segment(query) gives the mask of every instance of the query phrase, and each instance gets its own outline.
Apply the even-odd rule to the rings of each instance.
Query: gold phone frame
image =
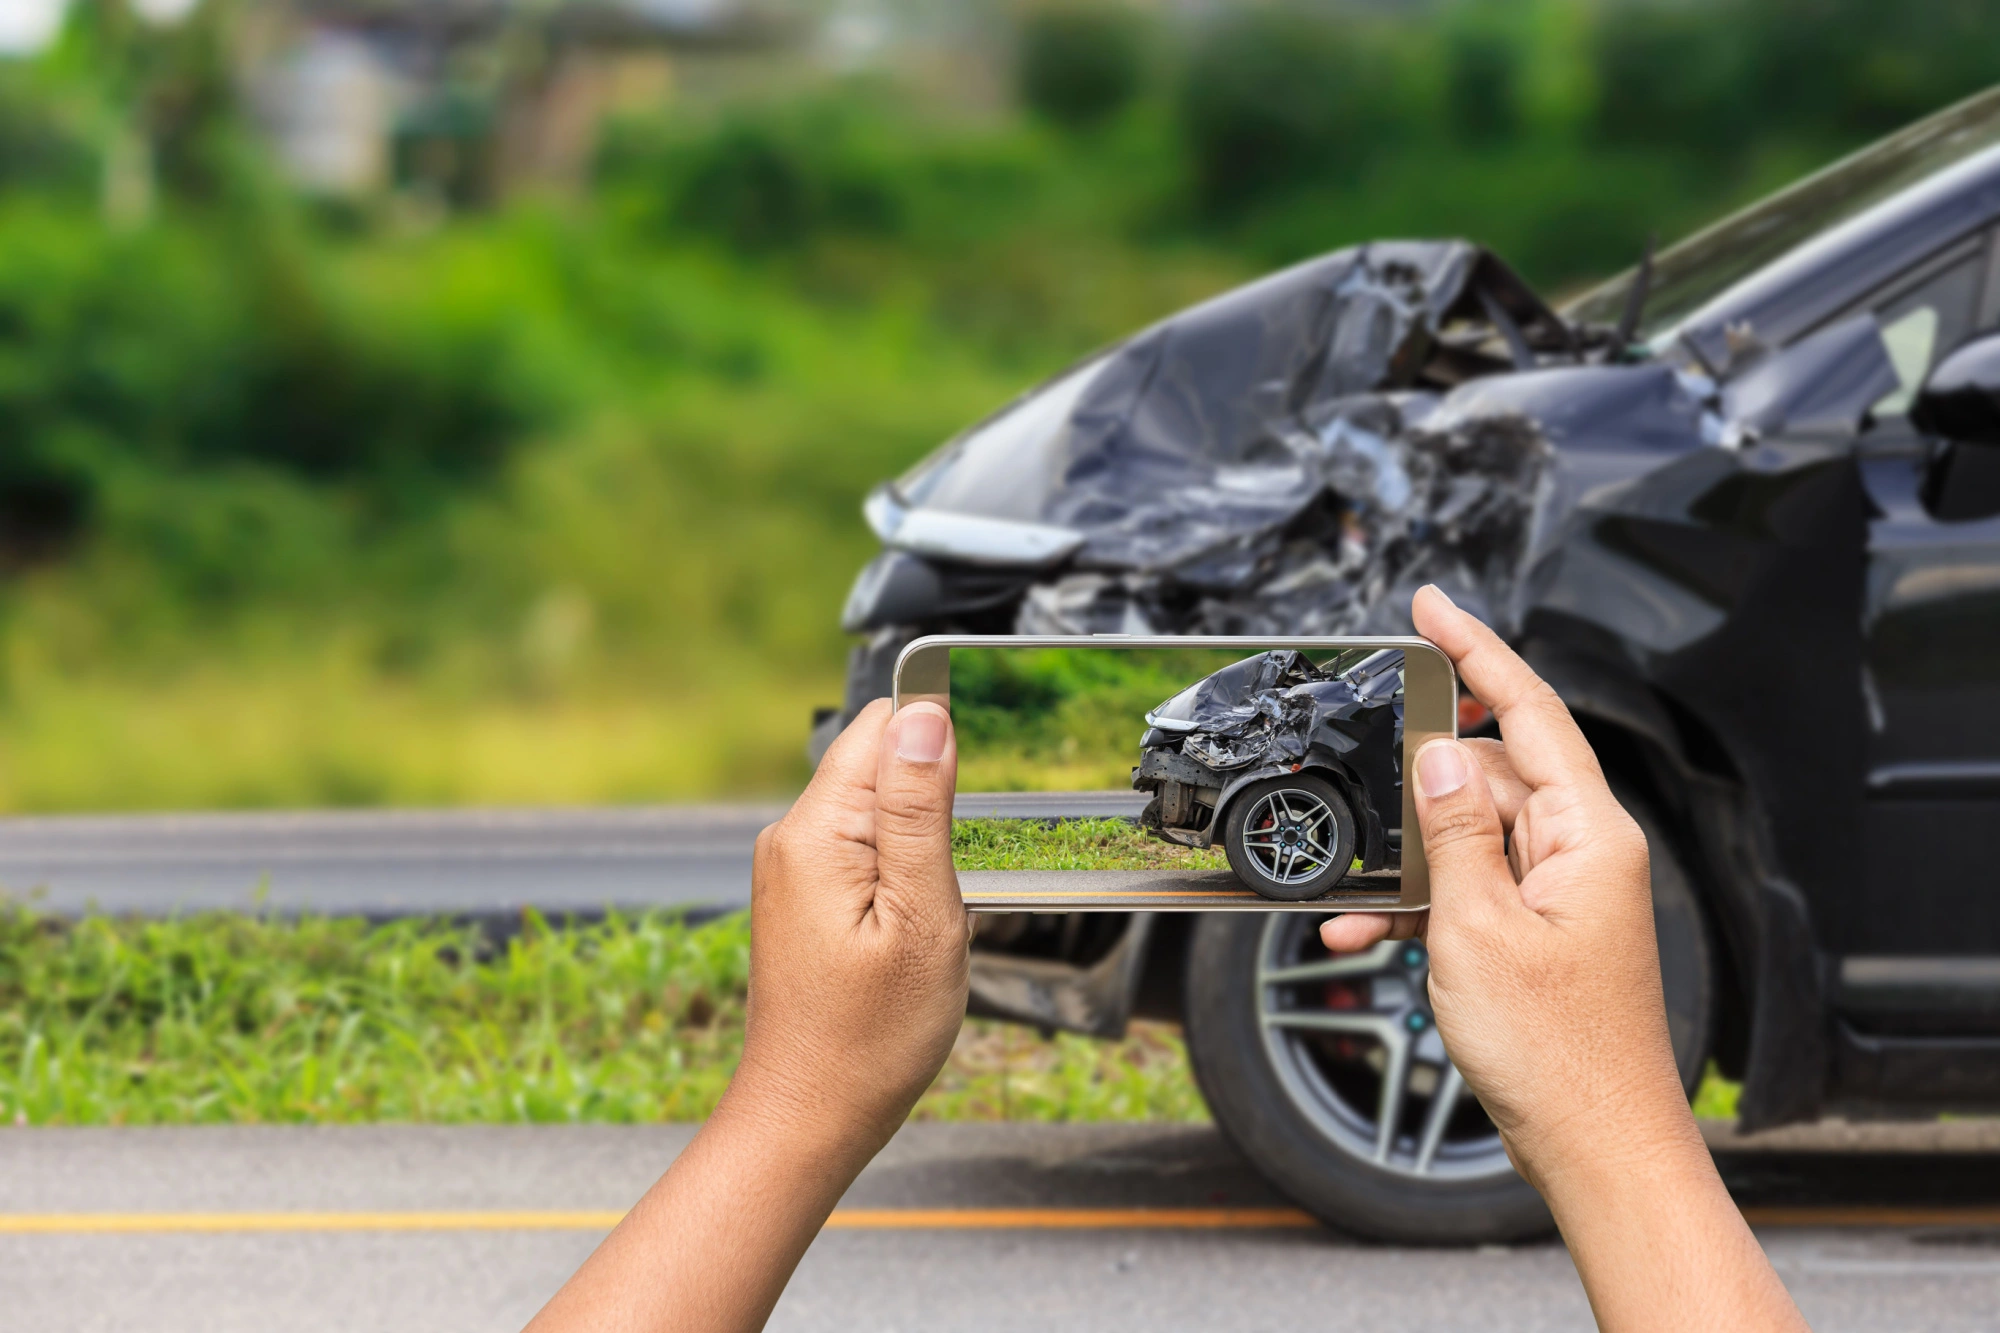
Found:
[[[1408,836],[1418,828],[1411,782],[1403,783],[1401,866],[1396,894],[1381,891],[1388,875],[1349,876],[1326,895],[1300,903],[1267,899],[1236,883],[1232,872],[1081,871],[965,871],[958,874],[966,907],[973,912],[1187,911],[1419,911],[1430,906],[1429,878],[1421,838]],[[1408,776],[1414,755],[1427,740],[1457,735],[1457,681],[1451,661],[1436,645],[1420,637],[1093,636],[936,635],[918,638],[903,649],[894,668],[893,708],[925,700],[950,708],[950,650],[957,648],[1209,649],[1256,651],[1290,648],[1308,651],[1397,648],[1405,651],[1403,772]],[[1062,876],[1121,877],[1100,888],[1078,889]]]

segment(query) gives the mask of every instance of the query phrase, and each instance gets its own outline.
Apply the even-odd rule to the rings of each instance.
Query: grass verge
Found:
[[[953,820],[953,859],[958,870],[1144,870],[1153,869],[1226,870],[1229,866],[1221,850],[1185,848],[1153,837],[1123,818],[1061,820],[1053,823],[1036,820],[986,818]]]
[[[571,925],[528,915],[519,934],[497,945],[477,929],[434,920],[262,919],[218,913],[162,922],[96,918],[70,923],[16,907],[0,909],[0,1123],[19,1124],[650,1122],[701,1119],[712,1109],[740,1058],[748,958],[748,921],[739,915],[692,927],[675,915],[649,914]],[[914,1115],[931,1120],[1205,1119],[1177,1033],[1161,1025],[1140,1025],[1120,1044],[1063,1036],[1045,1042],[1027,1030],[973,1019]]]
[[[675,915],[649,914],[575,925],[526,916],[521,933],[499,945],[475,929],[428,919],[374,925],[355,919],[268,920],[220,913],[164,922],[90,918],[73,924],[16,907],[0,908],[0,1124],[32,1125],[429,1122],[433,1123],[648,1122],[701,1119],[711,1111],[740,1057],[748,957],[748,920],[739,915],[691,927]],[[966,1022],[943,1071],[912,1112],[915,1119],[953,1121],[1200,1121],[1208,1118],[1175,1028],[1140,1021],[1120,1043],[1061,1034],[1046,1040],[1019,1026],[974,1019]],[[1738,1088],[1710,1069],[1694,1103],[1698,1116],[1733,1119]]]

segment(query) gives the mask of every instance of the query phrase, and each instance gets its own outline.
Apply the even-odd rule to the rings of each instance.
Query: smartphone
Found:
[[[930,700],[951,710],[959,748],[952,847],[965,903],[973,911],[1342,910],[1411,911],[1429,906],[1429,880],[1405,774],[1417,749],[1433,737],[1457,735],[1457,681],[1448,657],[1422,638],[928,636],[901,652],[894,676],[894,707]]]

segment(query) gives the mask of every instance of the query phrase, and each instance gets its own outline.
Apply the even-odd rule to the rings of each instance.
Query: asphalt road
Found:
[[[154,1331],[495,1330],[519,1328],[690,1137],[691,1126],[650,1127],[425,1127],[22,1130],[0,1134],[0,1333],[146,1329]],[[1589,1313],[1565,1251],[1554,1241],[1504,1249],[1424,1250],[1370,1246],[1304,1225],[1207,1128],[1156,1126],[911,1125],[864,1174],[808,1255],[771,1325],[779,1330],[1217,1329],[1419,1327],[1440,1332],[1590,1328]],[[1990,1329],[2000,1290],[2000,1159],[1991,1155],[1749,1151],[1724,1155],[1725,1172],[1754,1217],[1794,1202],[1813,1225],[1758,1225],[1777,1267],[1818,1330]],[[1855,1225],[1854,1205],[1900,1204],[1912,1226]]]
[[[16,818],[0,820],[0,889],[66,915],[86,910],[153,915],[212,908],[398,915],[414,913],[506,913],[530,905],[554,912],[669,906],[729,908],[748,902],[750,850],[757,831],[783,813],[783,806],[738,805],[556,810],[394,811]],[[1136,813],[1144,799],[1128,792],[960,794],[958,813],[1022,818]]]

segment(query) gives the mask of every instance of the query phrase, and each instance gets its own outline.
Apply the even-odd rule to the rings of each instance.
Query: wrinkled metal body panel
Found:
[[[1454,411],[1446,395],[1458,385],[1514,367],[1488,350],[1491,320],[1506,324],[1512,345],[1556,351],[1569,347],[1569,330],[1493,256],[1464,242],[1391,242],[1351,248],[1292,268],[1170,318],[1060,377],[963,435],[871,500],[869,513],[887,549],[859,578],[842,619],[850,632],[875,632],[944,615],[970,618],[1019,598],[1011,628],[1021,633],[1357,633],[1392,587],[1440,579],[1476,598],[1511,585],[1549,449],[1530,421],[1517,412]],[[993,556],[1011,528],[1024,555],[1011,567],[1038,575],[1010,592]],[[961,523],[964,549],[953,549],[949,515]]]
[[[919,467],[874,503],[886,550],[849,605],[848,627],[876,636],[857,651],[854,695],[872,688],[861,674],[921,628],[1033,633],[1404,634],[1413,590],[1431,581],[1520,646],[1585,720],[1636,738],[1671,780],[1677,812],[1749,1011],[1745,1122],[1773,1124],[1811,1114],[1856,1055],[1838,1043],[1822,982],[1830,922],[1862,897],[1868,728],[1863,647],[1870,505],[1855,447],[1871,406],[1899,382],[1872,316],[1827,321],[1884,265],[2000,211],[2000,156],[1842,240],[1821,289],[1786,271],[1742,290],[1733,324],[1710,309],[1689,326],[1689,358],[1620,363],[1583,346],[1492,257],[1461,243],[1362,246],[1325,257],[1165,321],[1042,390],[1063,408],[1014,488],[987,487],[1019,533],[981,527],[960,553],[935,523],[922,528],[924,572],[905,569],[897,515],[935,499],[944,474],[1039,399],[1031,394]],[[1065,556],[1006,571],[980,560],[1008,542]],[[1205,751],[1196,758],[1264,767],[1265,756]]]
[[[1616,721],[1681,752],[1691,723],[1722,746],[1743,838],[1707,858],[1713,890],[1731,899],[1750,993],[1749,1075],[1741,1107],[1746,1124],[1774,1124],[1811,1115],[1828,1085],[1831,1052],[1811,903],[1853,895],[1864,860],[1861,836],[1865,720],[1860,688],[1866,504],[1853,444],[1867,406],[1894,385],[1871,321],[1836,327],[1772,360],[1753,383],[1720,402],[1721,432],[1693,417],[1678,457],[1637,451],[1616,435],[1599,442],[1587,430],[1565,440],[1558,488],[1575,501],[1555,518],[1524,576],[1516,638],[1543,653],[1599,664],[1597,675],[1636,682],[1641,699]],[[1664,443],[1664,419],[1656,413],[1651,438]],[[1735,444],[1705,443],[1719,433]]]

